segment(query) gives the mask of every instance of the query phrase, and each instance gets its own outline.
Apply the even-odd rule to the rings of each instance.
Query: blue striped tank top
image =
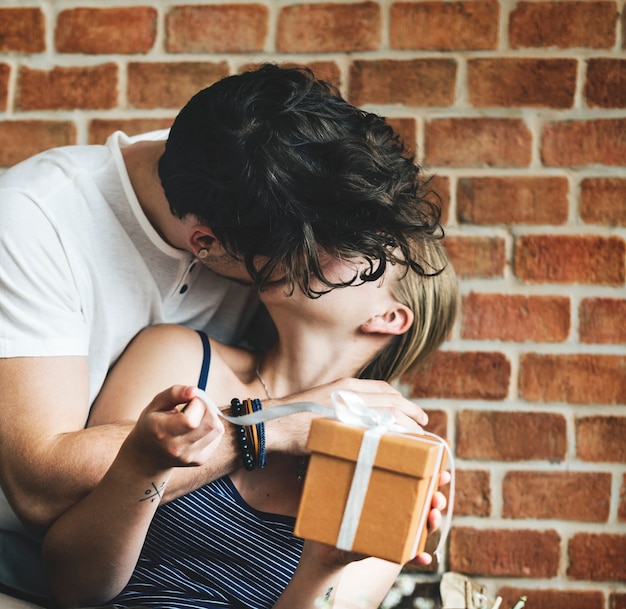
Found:
[[[146,607],[164,609],[269,609],[274,605],[293,576],[302,551],[303,540],[293,537],[294,518],[255,510],[246,503],[228,477],[223,477],[158,508],[150,527],[137,565],[127,586],[110,604],[114,608]],[[210,359],[210,349],[207,337],[201,335],[205,346],[205,357],[199,387],[205,387]]]

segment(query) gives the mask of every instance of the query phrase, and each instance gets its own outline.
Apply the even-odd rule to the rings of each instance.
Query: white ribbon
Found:
[[[440,442],[447,452],[451,478],[447,512],[442,528],[440,539],[434,554],[441,563],[441,551],[449,532],[453,510],[454,498],[455,466],[452,453],[448,445],[442,438],[420,428],[416,431],[396,424],[394,415],[390,411],[369,409],[358,395],[348,391],[340,390],[333,392],[331,396],[333,407],[327,407],[315,402],[297,402],[281,405],[236,417],[231,417],[224,414],[204,391],[198,388],[197,395],[206,405],[223,419],[233,424],[247,426],[302,412],[313,412],[348,425],[366,428],[361,444],[353,478],[343,516],[336,547],[348,551],[352,549],[380,440],[385,433],[392,432],[430,437]],[[435,490],[438,482],[436,473],[431,482],[431,492]],[[414,547],[418,545],[421,532],[420,526]]]
[[[365,431],[360,448],[351,485],[346,504],[336,544],[337,548],[348,551],[352,549],[358,526],[365,498],[368,488],[379,443],[382,436],[386,431],[384,427],[369,428]]]

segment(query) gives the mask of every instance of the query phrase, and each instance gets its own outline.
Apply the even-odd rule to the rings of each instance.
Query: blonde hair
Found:
[[[409,307],[414,315],[413,323],[406,333],[398,336],[377,355],[358,375],[362,378],[370,378],[390,381],[414,372],[428,362],[450,333],[457,315],[459,294],[457,277],[443,244],[440,240],[427,239],[413,245],[417,254],[423,262],[423,268],[432,270],[432,274],[424,276],[407,269],[392,283],[391,290],[396,301]]]

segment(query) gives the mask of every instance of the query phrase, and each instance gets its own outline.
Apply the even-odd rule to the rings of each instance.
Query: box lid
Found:
[[[391,470],[407,475],[418,477],[430,477],[444,467],[446,462],[443,440],[415,433],[407,433],[387,432],[381,438],[373,467]],[[321,453],[352,461],[357,460],[363,436],[366,428],[347,425],[335,420],[326,418],[317,418],[312,421],[307,447],[313,453]]]

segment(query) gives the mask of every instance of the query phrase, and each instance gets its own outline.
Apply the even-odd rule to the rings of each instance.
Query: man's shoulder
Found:
[[[109,140],[115,136],[121,139],[124,138],[130,143],[135,143],[141,141],[160,141],[167,140],[170,129],[160,129],[162,130],[157,130],[134,135],[127,135],[122,132],[116,132],[110,136]]]
[[[48,183],[48,191],[55,180],[71,178],[81,172],[88,171],[101,167],[103,162],[111,157],[111,151],[104,145],[72,145],[47,150],[25,160],[8,169],[0,178],[0,189],[13,189],[28,190],[42,183]]]

